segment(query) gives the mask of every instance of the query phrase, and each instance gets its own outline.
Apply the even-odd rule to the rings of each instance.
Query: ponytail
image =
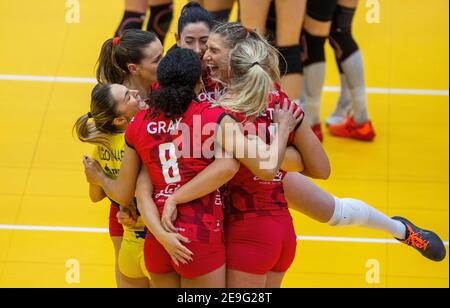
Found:
[[[91,111],[79,117],[76,122],[73,128],[77,136],[80,141],[104,147],[111,150],[111,145],[109,141],[109,136],[112,134],[122,133],[113,123],[117,115],[116,109],[117,103],[113,98],[111,94],[111,85],[106,85],[98,84],[93,89],[91,97]]]
[[[123,84],[130,72],[128,68],[128,64],[140,64],[145,57],[143,50],[150,44],[159,39],[151,32],[144,31],[133,29],[129,29],[122,32],[121,36],[119,37],[109,39],[103,44],[97,64],[97,73],[96,71],[97,82],[101,84]]]
[[[111,145],[109,141],[108,134],[103,133],[96,127],[94,123],[89,121],[88,115],[82,115],[76,122],[74,126],[74,130],[75,130],[78,138],[81,142],[88,143],[104,147],[105,148],[110,149]]]
[[[230,59],[231,72],[233,77],[228,89],[228,95],[219,99],[219,105],[228,110],[238,113],[243,113],[250,117],[257,117],[263,113],[268,107],[269,95],[274,89],[274,82],[271,74],[274,60],[263,41],[250,37],[235,46],[231,52]],[[274,64],[278,67],[278,61]]]
[[[100,56],[98,60],[98,66],[96,74],[97,81],[101,84],[114,83],[122,84],[124,81],[128,73],[117,64],[115,53],[117,46],[114,46],[113,41],[114,39],[110,38],[102,45]]]

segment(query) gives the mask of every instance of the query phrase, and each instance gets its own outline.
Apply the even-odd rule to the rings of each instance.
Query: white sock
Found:
[[[302,94],[302,98],[304,98],[304,109],[306,116],[309,125],[314,125],[320,123],[320,109],[321,97],[325,79],[326,66],[325,62],[320,62],[309,65],[304,68],[304,74]]]
[[[404,224],[399,221],[392,219],[374,208],[363,202],[355,199],[341,198],[334,197],[335,201],[335,210],[333,216],[327,224],[331,226],[362,226],[371,229],[382,230],[399,239],[405,239],[406,235],[406,228]]]
[[[345,62],[340,63],[344,73],[349,86],[350,91],[352,95],[353,101],[352,99],[353,118],[356,123],[361,124],[368,121],[367,99],[365,79],[364,72],[364,66],[361,51],[358,50],[344,61]]]

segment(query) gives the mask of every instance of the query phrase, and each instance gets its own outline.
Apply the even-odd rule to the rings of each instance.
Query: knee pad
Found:
[[[218,11],[210,12],[209,12],[211,16],[212,16],[215,21],[222,22],[228,22],[230,16],[231,10],[232,9],[227,9]]]
[[[353,19],[356,9],[345,8],[341,6],[337,6],[333,19],[330,35],[330,43],[335,51],[336,58],[338,59],[338,62],[343,62],[350,56],[354,53],[359,50],[359,48],[352,35],[352,23]]]
[[[163,4],[165,5],[153,6],[150,7],[150,18],[147,27],[147,31],[154,32],[163,43],[166,34],[169,29],[173,16],[173,8],[172,4]]]
[[[307,31],[303,30],[301,37],[301,57],[304,67],[316,63],[325,62],[325,47],[326,37],[320,37],[311,35]]]
[[[301,52],[300,45],[294,45],[296,46],[282,47],[277,47],[280,53],[280,71],[281,75],[294,74],[303,74],[303,67],[301,59]]]
[[[145,14],[127,11],[126,11],[123,16],[122,20],[115,34],[116,37],[121,35],[121,34],[124,30],[131,29],[137,29],[141,30],[145,19]]]
[[[307,2],[307,15],[312,18],[319,21],[326,22],[330,21],[333,19],[333,15],[337,5],[337,0],[310,0],[308,1]]]
[[[335,198],[335,211],[331,220],[327,223],[331,226],[358,226],[365,225],[369,219],[370,215],[370,208],[364,203],[358,200],[345,198],[346,199]]]

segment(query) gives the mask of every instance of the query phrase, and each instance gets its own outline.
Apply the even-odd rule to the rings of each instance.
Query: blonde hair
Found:
[[[123,132],[113,124],[114,119],[118,116],[116,111],[117,103],[111,95],[111,85],[107,84],[105,85],[97,84],[92,91],[90,112],[79,117],[74,126],[73,129],[76,133],[78,138],[81,142],[85,142],[96,145],[105,147],[106,149],[111,150],[110,135]]]
[[[233,77],[228,87],[228,94],[219,99],[219,104],[224,108],[237,113],[243,113],[248,117],[256,117],[262,114],[268,107],[270,93],[274,90],[274,81],[271,74],[278,66],[278,57],[276,53],[272,54],[265,44],[260,40],[250,38],[245,41],[237,45],[231,52],[230,59],[231,73]]]
[[[224,108],[237,113],[243,113],[248,117],[256,117],[263,113],[268,107],[270,93],[274,90],[274,82],[280,82],[279,59],[278,51],[272,46],[261,36],[255,31],[244,27],[238,23],[228,23],[217,26],[213,31],[213,33],[219,34],[231,48],[229,61],[231,69],[232,79],[228,87],[228,93],[218,99],[218,104]]]
[[[231,52],[240,44],[250,39],[256,40],[262,43],[267,49],[273,63],[267,67],[269,75],[270,75],[274,82],[279,83],[281,79],[280,75],[279,62],[280,52],[267,41],[267,40],[254,30],[249,28],[244,27],[241,23],[235,22],[227,23],[219,23],[212,29],[211,33],[220,35],[227,45]]]

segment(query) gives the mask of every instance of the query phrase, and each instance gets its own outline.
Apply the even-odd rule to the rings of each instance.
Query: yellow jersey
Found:
[[[110,145],[111,149],[108,149],[102,146],[96,146],[93,151],[92,158],[99,162],[105,174],[109,177],[113,179],[117,178],[119,174],[122,161],[124,156],[125,144],[125,133],[120,133],[118,134],[114,134],[108,135]],[[145,236],[144,229],[145,226],[141,217],[139,217],[136,226],[133,228],[129,228],[124,226],[124,233],[123,237],[129,240],[143,240]]]

